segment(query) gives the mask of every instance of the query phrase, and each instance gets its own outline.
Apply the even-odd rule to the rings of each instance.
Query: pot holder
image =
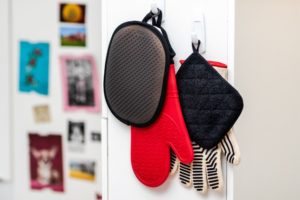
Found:
[[[173,153],[171,155],[171,175],[175,174],[179,168],[179,177],[180,181],[184,186],[189,187],[193,186],[198,192],[203,193],[207,193],[209,188],[210,189],[218,191],[222,191],[224,187],[224,184],[222,168],[222,157],[225,157],[226,161],[234,165],[238,165],[240,161],[240,153],[238,144],[235,137],[232,128],[224,137],[218,145],[208,150],[204,149],[194,142],[193,141],[194,156],[194,160],[191,164],[187,165],[179,161]],[[218,72],[223,77],[227,80],[227,66],[221,62],[208,61]]]
[[[193,52],[185,61],[180,68],[176,77],[178,86],[180,102],[187,127],[191,140],[197,143],[197,144],[205,149],[209,149],[217,145],[232,127],[238,118],[243,108],[243,101],[241,96],[236,89],[231,86],[200,54],[198,52],[200,42],[199,40],[197,48],[193,45]]]
[[[173,61],[175,54],[169,42],[166,31],[161,27],[162,13],[159,9],[159,14],[156,15],[151,12],[144,18],[142,22],[138,21],[132,21],[121,24],[114,32],[109,45],[105,66],[104,83],[104,92],[107,104],[112,113],[121,121],[128,125],[133,125],[139,127],[144,127],[149,125],[154,122],[159,115],[161,111],[165,95],[165,91],[168,75],[169,66]],[[146,22],[152,18],[152,26]]]
[[[157,187],[164,183],[169,174],[170,168],[170,148],[174,151],[179,160],[183,163],[188,164],[192,162],[194,157],[192,145],[188,133],[181,111],[176,82],[175,71],[174,65],[172,64],[169,71],[169,77],[168,81],[166,99],[161,113],[157,120],[151,125],[145,128],[131,127],[131,161],[133,170],[137,178],[144,184],[151,187]]]

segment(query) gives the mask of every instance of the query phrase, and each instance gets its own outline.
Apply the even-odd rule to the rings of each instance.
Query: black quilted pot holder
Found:
[[[138,21],[132,21],[123,23],[115,30],[111,39],[107,54],[104,78],[104,92],[107,104],[111,111],[119,120],[128,125],[132,125],[140,127],[144,127],[150,125],[160,114],[164,100],[169,67],[170,63],[173,62],[174,52],[170,45],[166,32],[161,26],[162,13],[159,9],[159,14],[155,15],[151,12],[144,18],[142,22]],[[152,18],[152,26],[146,22]]]
[[[225,135],[232,127],[241,113],[243,108],[243,101],[241,96],[236,89],[231,86],[198,52],[200,41],[197,49],[193,46],[194,51],[181,66],[177,74],[177,81],[181,105],[185,121],[192,141],[194,141],[202,147],[206,149],[209,149],[217,145]]]

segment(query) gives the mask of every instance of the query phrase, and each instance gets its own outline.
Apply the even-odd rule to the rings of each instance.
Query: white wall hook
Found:
[[[198,12],[196,16],[195,14],[194,20],[192,24],[192,32],[191,36],[192,42],[193,44],[197,44],[199,39],[201,43],[199,50],[199,53],[203,53],[202,54],[206,52],[206,38],[205,21],[204,14],[200,12],[199,14]]]
[[[193,44],[197,44],[199,39],[198,40],[197,33],[196,32],[192,32],[191,36],[192,42]]]
[[[157,4],[154,2],[151,4],[151,12],[156,15],[157,15],[159,11],[158,8]]]
[[[154,14],[158,14],[159,10],[158,12],[158,7],[162,12],[162,22],[164,22],[166,13],[165,12],[165,0],[152,0],[151,7],[151,12]]]

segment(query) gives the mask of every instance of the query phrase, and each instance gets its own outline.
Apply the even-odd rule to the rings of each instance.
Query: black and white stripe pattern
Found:
[[[232,130],[230,130],[225,136],[220,143],[219,146],[221,146],[222,151],[224,154],[227,161],[232,164],[237,165],[239,164],[240,160],[240,153],[239,148]]]
[[[171,162],[170,175],[172,175],[176,173],[180,162],[173,151],[171,149]]]
[[[206,164],[204,160],[205,159],[204,154],[205,156],[205,151],[202,147],[201,149],[200,146],[194,142],[193,141],[194,156],[194,160],[192,164],[193,184],[194,188],[198,191],[202,193],[203,193],[207,192],[207,188],[206,171]]]
[[[221,165],[221,149],[217,147],[214,147],[213,149],[207,150],[205,156],[206,156],[205,161],[206,159],[207,175],[207,179],[209,187],[214,190],[221,190],[223,187],[223,179]]]
[[[188,187],[191,186],[192,182],[191,174],[192,175],[191,165],[187,165],[182,163],[180,163],[180,172],[179,176],[181,183]]]

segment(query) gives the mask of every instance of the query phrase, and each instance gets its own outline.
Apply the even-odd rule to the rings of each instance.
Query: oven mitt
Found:
[[[126,22],[117,27],[112,36],[107,53],[104,78],[104,92],[107,104],[113,115],[125,124],[140,127],[148,126],[154,122],[160,114],[163,106],[168,75],[169,67],[173,60],[175,53],[171,46],[166,31],[161,27],[162,13],[159,9],[159,13],[155,15],[151,12],[147,14],[143,21],[134,21]],[[152,19],[152,25],[146,22]]]
[[[197,48],[193,45],[192,46],[194,52],[187,58],[178,71],[176,76],[178,87],[180,102],[183,114],[189,134],[192,140],[205,149],[209,149],[217,145],[232,127],[242,112],[243,106],[243,101],[241,96],[236,89],[232,86],[207,62],[198,52],[200,42],[199,40]]]
[[[230,130],[221,141],[218,145],[208,150],[201,147],[193,141],[194,156],[194,160],[192,164],[188,165],[180,162],[172,152],[171,159],[171,174],[175,174],[178,168],[180,172],[179,176],[181,183],[188,187],[192,186],[198,191],[202,193],[206,193],[209,188],[214,190],[221,191],[223,187],[224,182],[223,181],[221,161],[221,154],[224,154],[226,161],[234,165],[239,164],[240,160],[240,153],[239,148],[232,130]],[[209,64],[214,65],[216,70],[225,78],[227,78],[227,72],[226,65],[217,62],[209,61]]]
[[[234,165],[238,165],[240,161],[240,155],[239,148],[232,130],[224,137],[218,145],[208,150],[201,147],[193,141],[194,156],[194,160],[192,164],[188,165],[182,163],[178,160],[174,154],[171,155],[171,175],[175,174],[179,167],[179,178],[182,184],[183,184],[187,187],[193,186],[196,190],[202,193],[206,193],[209,188],[218,191],[222,191],[224,184],[222,173],[222,155],[224,154],[226,161]]]
[[[152,125],[142,128],[131,126],[131,161],[133,170],[137,178],[146,186],[155,187],[159,186],[165,182],[169,174],[170,168],[170,149],[172,149],[181,162],[185,164],[190,164],[193,160],[193,149],[184,120],[181,109],[178,94],[176,82],[174,65],[172,64],[169,70],[169,76],[167,86],[166,97],[161,114],[158,118]]]

